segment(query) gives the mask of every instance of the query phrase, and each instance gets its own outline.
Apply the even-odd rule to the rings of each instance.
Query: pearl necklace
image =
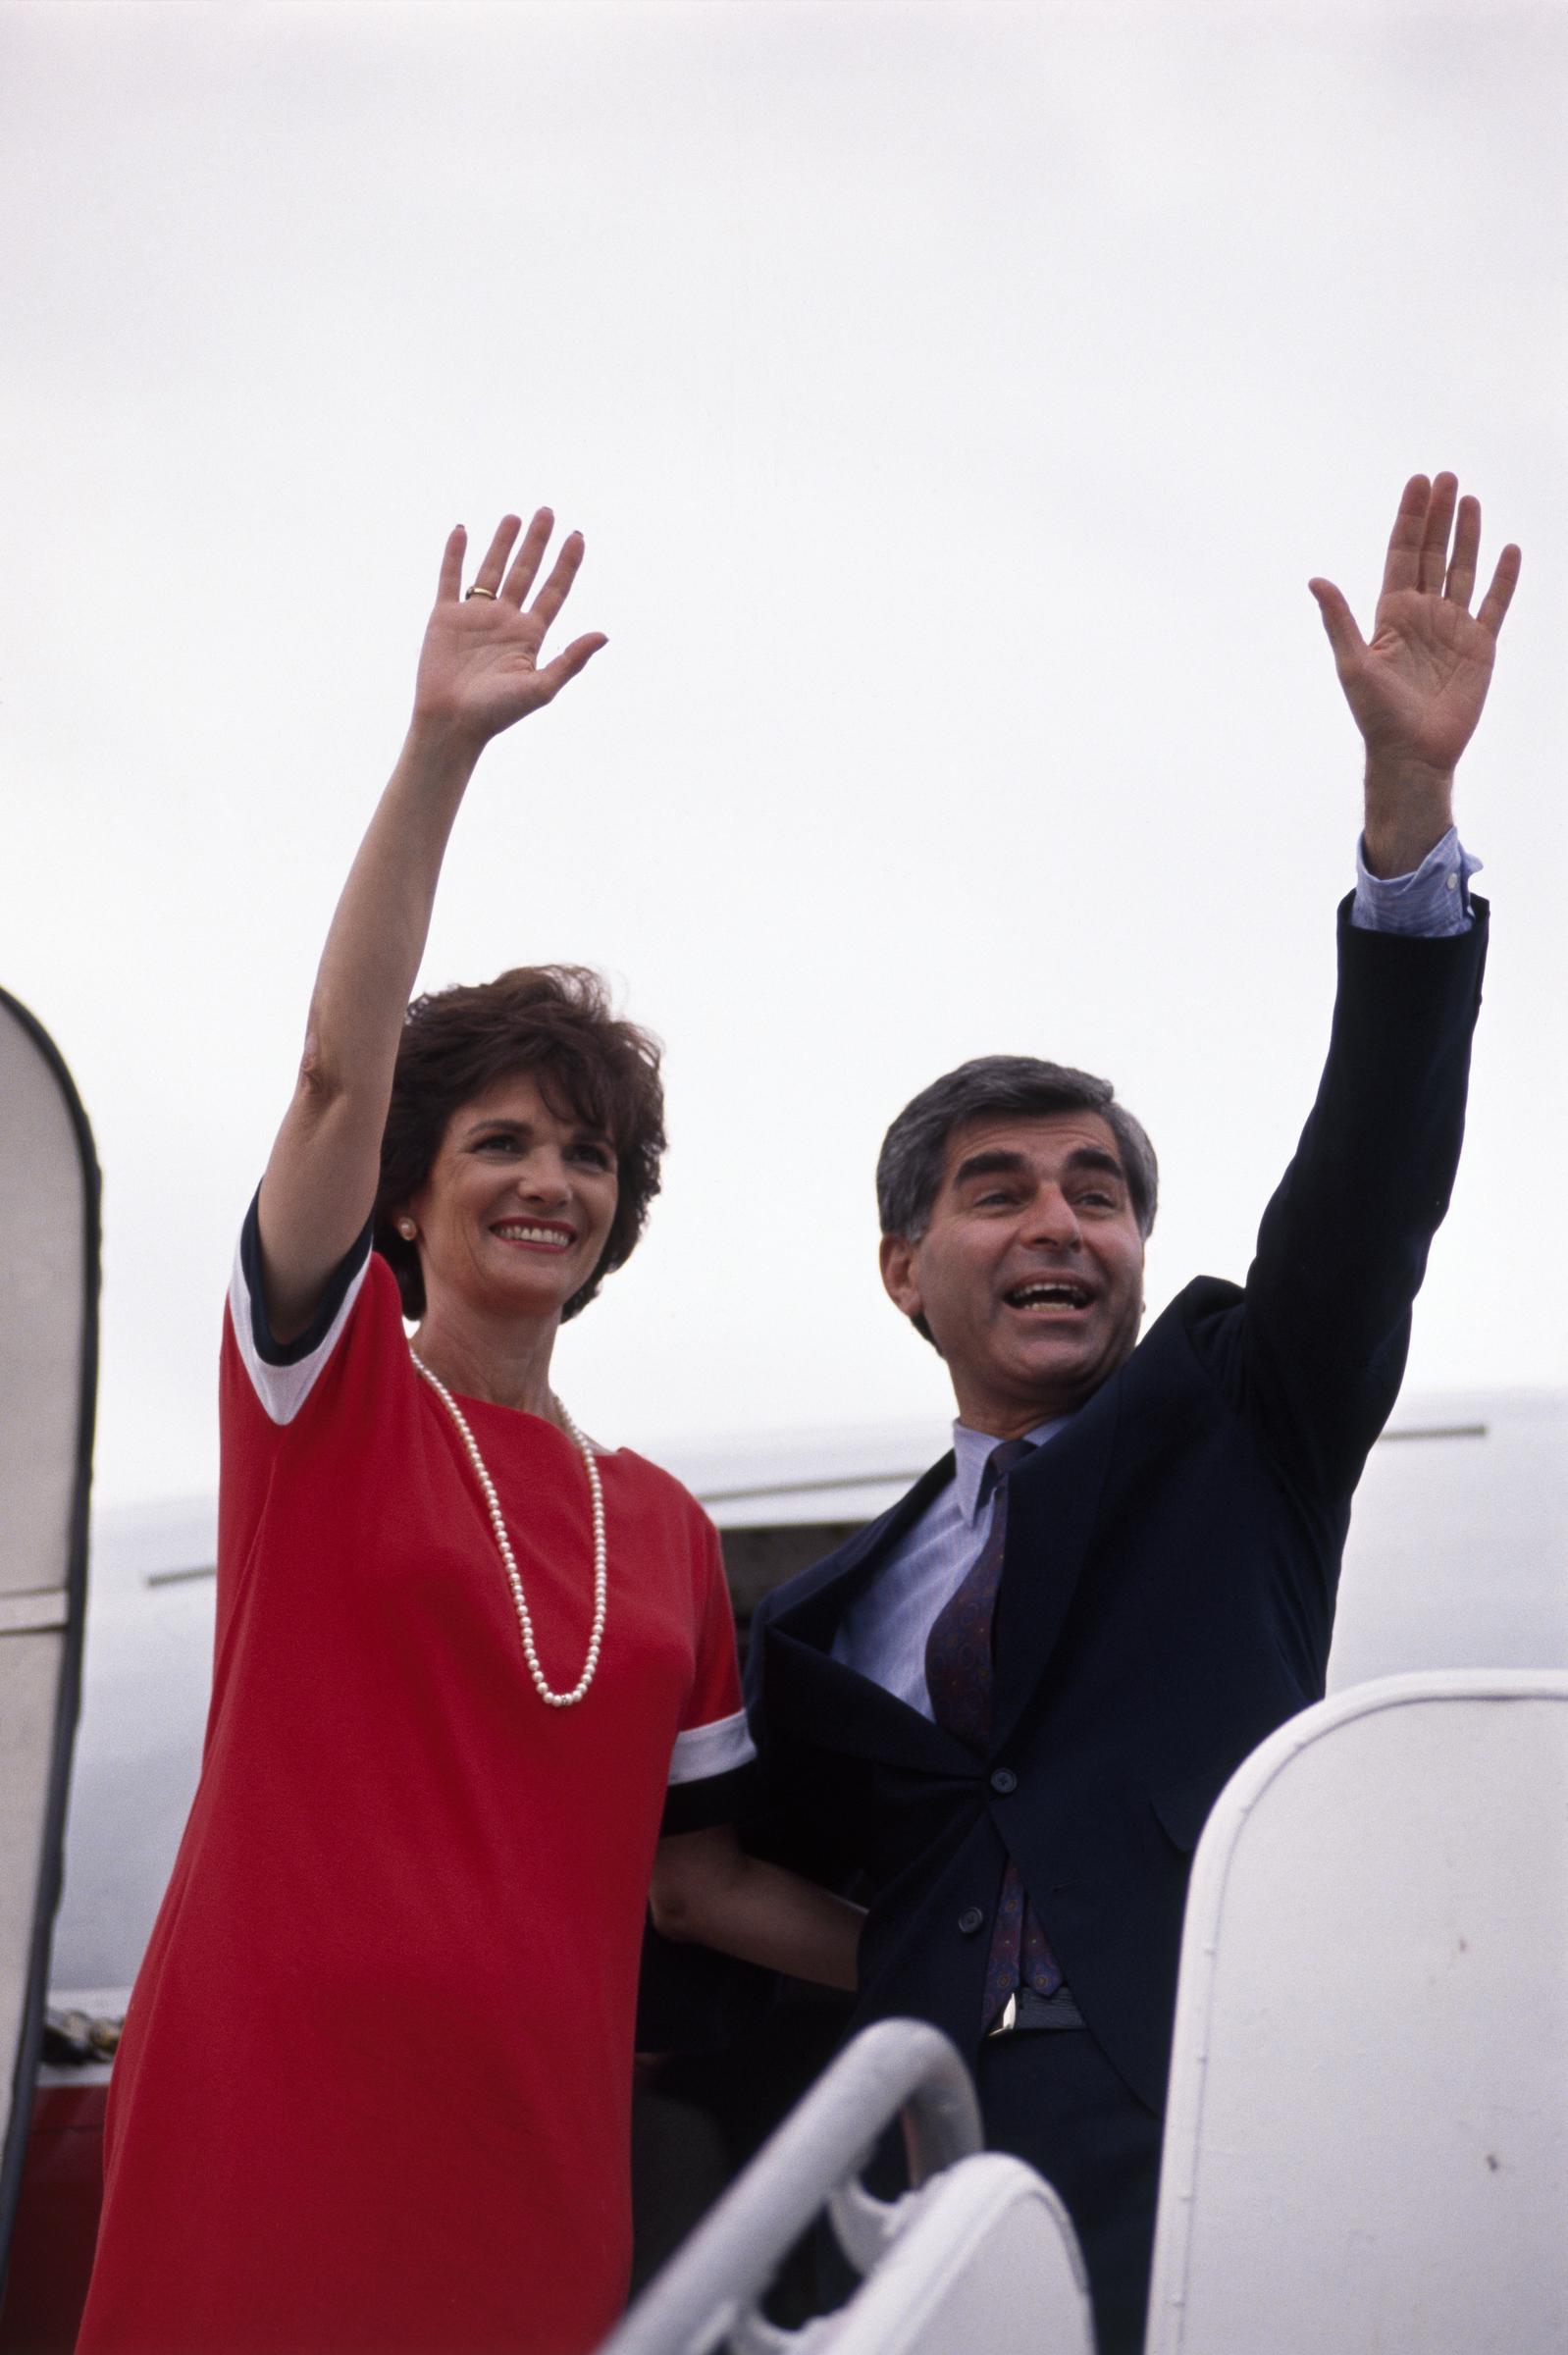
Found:
[[[586,1469],[592,1503],[594,1565],[594,1617],[585,1664],[577,1683],[569,1692],[554,1692],[547,1682],[539,1661],[530,1612],[493,1480],[468,1423],[452,1394],[410,1347],[412,1364],[444,1404],[462,1440],[484,1497],[517,1615],[527,1666],[536,1691],[547,1705],[562,1709],[582,1701],[594,1679],[601,1648],[607,1600],[607,1552],[601,1482],[592,1448],[561,1401],[551,1393],[553,1407],[581,1455]]]

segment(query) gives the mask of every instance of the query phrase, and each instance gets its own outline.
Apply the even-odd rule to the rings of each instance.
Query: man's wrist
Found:
[[[1453,769],[1438,769],[1415,759],[1393,759],[1369,753],[1365,773],[1364,859],[1370,874],[1384,880],[1413,873],[1453,825]]]

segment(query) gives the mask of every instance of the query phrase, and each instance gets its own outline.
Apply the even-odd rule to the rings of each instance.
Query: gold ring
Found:
[[[497,591],[476,584],[468,589],[465,594],[465,602],[477,598],[482,598],[497,602]]]

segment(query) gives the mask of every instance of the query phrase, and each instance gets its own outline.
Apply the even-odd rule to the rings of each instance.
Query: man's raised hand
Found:
[[[544,637],[565,602],[583,557],[583,536],[569,534],[533,604],[525,604],[546,555],[553,526],[552,511],[542,507],[533,517],[514,557],[507,561],[522,526],[516,515],[502,517],[466,599],[461,584],[467,533],[458,526],[447,539],[442,561],[437,601],[427,627],[416,678],[415,720],[449,729],[478,747],[527,713],[548,704],[607,641],[600,632],[580,636],[548,662],[540,659]]]
[[[1451,823],[1452,773],[1479,720],[1490,680],[1497,635],[1519,578],[1521,551],[1513,544],[1503,548],[1481,606],[1472,616],[1482,513],[1476,497],[1457,498],[1457,478],[1442,472],[1432,481],[1418,474],[1405,487],[1393,526],[1372,636],[1364,640],[1342,593],[1325,578],[1309,582],[1330,639],[1341,686],[1367,748],[1367,861],[1375,874],[1409,872]]]

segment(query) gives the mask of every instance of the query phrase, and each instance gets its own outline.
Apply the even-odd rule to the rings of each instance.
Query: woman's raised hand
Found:
[[[540,661],[543,640],[565,601],[583,558],[583,536],[569,534],[531,604],[526,603],[544,560],[553,528],[552,511],[542,507],[532,518],[514,556],[510,554],[523,525],[516,515],[502,517],[466,598],[460,585],[468,536],[461,526],[450,533],[443,556],[437,601],[427,627],[416,677],[414,720],[451,729],[477,747],[549,701],[607,641],[601,632],[582,635],[548,661]]]

